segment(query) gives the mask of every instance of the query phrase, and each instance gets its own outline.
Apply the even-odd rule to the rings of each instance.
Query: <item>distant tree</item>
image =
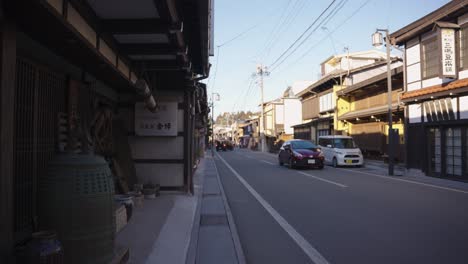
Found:
[[[259,114],[258,112],[246,111],[248,112],[243,111],[240,111],[236,112],[224,112],[218,115],[215,120],[215,124],[220,125],[227,126],[232,124],[233,122],[246,120],[252,117]]]

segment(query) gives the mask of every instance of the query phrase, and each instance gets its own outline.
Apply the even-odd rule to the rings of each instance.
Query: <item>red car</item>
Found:
[[[294,140],[286,141],[282,146],[278,155],[279,166],[281,166],[285,164],[289,164],[289,168],[304,167],[310,167],[314,168],[323,169],[324,165],[324,156],[320,148],[309,141],[305,140],[296,139]]]

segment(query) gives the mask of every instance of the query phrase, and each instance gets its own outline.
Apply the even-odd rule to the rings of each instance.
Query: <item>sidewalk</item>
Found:
[[[225,195],[213,157],[207,152],[203,168],[199,168],[200,176],[204,178],[204,184],[201,192],[197,194],[199,198],[199,202],[195,218],[192,234],[191,244],[187,256],[187,264],[193,264],[197,263],[208,264],[214,263],[233,264],[245,264],[245,259],[239,239],[234,221],[227,201]]]
[[[194,196],[181,193],[168,193],[162,192],[160,196],[153,200],[144,200],[142,208],[134,208],[132,217],[129,222],[116,236],[116,246],[129,248],[129,264],[150,264],[157,263],[186,264],[204,263],[202,264],[219,263],[245,264],[245,260],[230,210],[222,187],[219,181],[219,175],[213,158],[208,151],[205,158],[201,160],[194,177]]]

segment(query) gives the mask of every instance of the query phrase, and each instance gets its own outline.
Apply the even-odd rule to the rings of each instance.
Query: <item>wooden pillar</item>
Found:
[[[190,143],[190,129],[189,125],[190,121],[190,104],[189,95],[188,91],[185,91],[184,94],[184,188],[186,192],[189,192],[191,183],[190,172],[190,153],[189,155],[190,147],[189,149]]]
[[[14,242],[13,234],[14,230],[14,203],[13,199],[14,185],[13,177],[14,173],[13,147],[14,137],[14,113],[15,91],[16,59],[16,30],[14,25],[5,20],[3,16],[0,19],[0,220],[2,224],[0,224],[0,263],[12,263],[13,248]]]
[[[191,159],[190,157],[191,164],[190,162],[189,181],[189,187],[188,191],[193,194],[194,192],[193,180],[194,172],[195,158],[196,154],[195,153],[195,117],[195,90],[191,87],[190,93],[189,93],[191,105],[192,106],[190,110],[190,151]]]

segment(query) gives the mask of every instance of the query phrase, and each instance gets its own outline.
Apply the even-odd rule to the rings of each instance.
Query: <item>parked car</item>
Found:
[[[296,139],[287,141],[281,146],[278,156],[279,165],[288,164],[289,168],[302,167],[311,167],[321,169],[323,169],[324,165],[324,157],[320,148],[311,142],[309,141]]]
[[[363,155],[361,151],[355,143],[352,137],[348,136],[341,136],[336,135],[332,136],[323,136],[319,137],[319,146],[321,147],[323,154],[325,158],[325,163],[330,164],[334,167],[343,166],[356,166],[361,167],[364,163]]]

